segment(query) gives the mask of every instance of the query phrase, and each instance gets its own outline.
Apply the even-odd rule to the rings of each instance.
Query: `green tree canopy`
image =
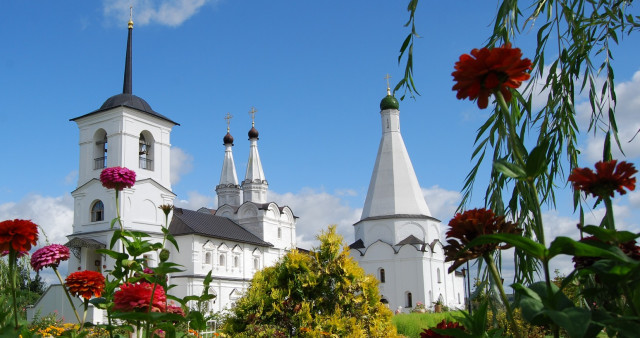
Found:
[[[342,337],[396,337],[396,330],[391,321],[392,312],[381,302],[377,286],[378,282],[372,275],[366,275],[363,269],[350,257],[348,247],[341,236],[337,234],[335,226],[330,226],[328,230],[319,235],[320,246],[308,253],[292,250],[274,266],[266,268],[256,273],[246,294],[238,301],[225,325],[224,330],[234,336],[286,336],[317,337],[335,335]]]

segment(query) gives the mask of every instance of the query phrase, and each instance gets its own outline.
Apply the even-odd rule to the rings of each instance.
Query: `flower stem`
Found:
[[[502,284],[501,278],[497,269],[493,261],[492,256],[488,253],[484,253],[483,257],[486,262],[493,280],[497,286],[500,294],[501,299],[506,309],[506,314],[516,338],[522,338],[519,328],[516,324],[513,317],[513,313]]]
[[[10,247],[9,250],[9,265],[10,287],[13,305],[14,314],[15,322],[15,328],[16,332],[19,329],[18,310],[16,292],[16,271],[17,255],[17,251]]]
[[[615,223],[613,211],[613,206],[612,201],[610,197],[607,196],[603,198],[605,205],[606,208],[606,212],[604,222],[604,227],[607,229],[611,230],[615,230]]]
[[[78,312],[74,305],[68,290],[65,285],[56,267],[52,267],[56,275],[60,281],[64,291],[70,304],[72,309],[73,309],[74,313],[79,324],[83,324],[80,319]]]
[[[84,299],[84,308],[83,319],[80,327],[80,331],[79,331],[80,333],[83,329],[86,319],[87,312],[88,308],[88,304],[89,300],[88,299]]]
[[[513,121],[509,113],[509,108],[502,94],[499,90],[495,90],[495,94],[499,107],[504,119],[507,124],[509,131],[509,137],[510,147],[512,152],[515,156],[516,160],[520,166],[524,168],[526,165],[523,155],[520,153],[520,149],[517,145],[516,139],[518,135]]]

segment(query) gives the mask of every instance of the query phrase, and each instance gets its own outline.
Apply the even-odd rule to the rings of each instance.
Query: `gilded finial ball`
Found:
[[[396,98],[392,95],[388,95],[382,99],[380,103],[380,108],[381,110],[392,109],[399,109],[399,104]]]

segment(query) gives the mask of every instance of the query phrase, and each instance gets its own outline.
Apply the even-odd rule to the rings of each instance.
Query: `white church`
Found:
[[[158,207],[164,204],[172,204],[176,196],[172,191],[170,180],[170,137],[172,128],[180,124],[153,110],[145,100],[132,94],[132,21],[129,21],[123,92],[107,99],[99,109],[72,119],[79,127],[79,174],[77,188],[71,193],[74,199],[74,218],[72,232],[66,245],[73,251],[68,264],[69,273],[80,270],[108,271],[114,267],[113,259],[95,251],[107,247],[113,234],[110,224],[119,212],[124,228],[148,233],[152,241],[161,241],[165,215]],[[227,117],[227,134],[223,137],[224,154],[220,180],[215,189],[218,199],[218,209],[202,208],[198,210],[175,208],[169,217],[169,232],[178,240],[179,252],[170,244],[171,261],[182,265],[184,271],[170,275],[168,283],[178,285],[170,291],[178,297],[202,293],[204,276],[212,271],[213,281],[208,292],[217,296],[209,305],[210,311],[217,312],[231,307],[247,288],[255,272],[276,262],[296,245],[296,217],[290,208],[267,200],[268,186],[258,151],[258,133],[253,122],[248,134],[250,146],[244,180],[238,180],[233,154],[233,142]],[[352,255],[366,271],[378,277],[382,301],[392,309],[402,306],[405,312],[421,301],[428,307],[437,300],[450,307],[464,308],[464,283],[460,273],[448,274],[441,242],[440,222],[432,216],[424,199],[400,132],[398,102],[390,93],[381,101],[382,138],[361,220],[355,224],[355,242],[350,245]],[[52,285],[28,312],[28,320],[38,312],[42,315],[56,311],[68,321],[76,321],[59,285]],[[126,167],[136,172],[136,185],[121,192],[117,206],[113,190],[104,189],[99,179],[102,169],[116,166]],[[86,320],[102,324],[106,320],[101,310],[91,307]],[[143,257],[152,268],[158,261],[156,254]]]

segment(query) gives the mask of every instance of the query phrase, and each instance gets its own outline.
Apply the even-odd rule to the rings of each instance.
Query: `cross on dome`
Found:
[[[387,85],[387,95],[391,95],[390,88],[389,79],[392,77],[387,73],[385,77],[383,78],[386,79]]]
[[[233,117],[233,115],[231,115],[228,111],[224,118],[226,120],[227,126],[227,132],[231,131],[230,130],[230,121]]]
[[[254,107],[251,107],[250,112],[249,110],[249,114],[251,114],[252,122],[252,127],[255,126],[255,114],[258,110]]]

